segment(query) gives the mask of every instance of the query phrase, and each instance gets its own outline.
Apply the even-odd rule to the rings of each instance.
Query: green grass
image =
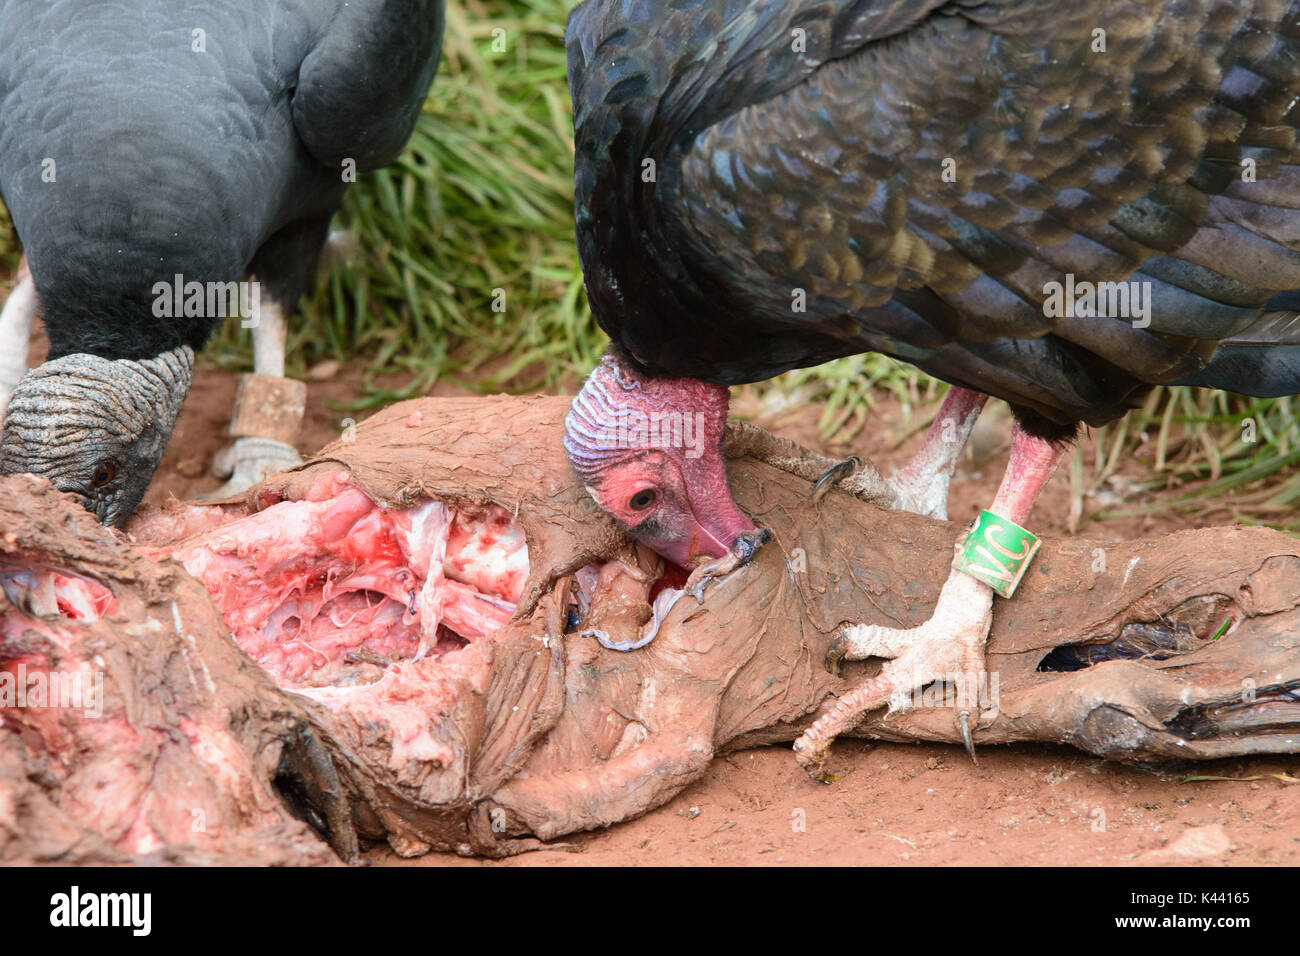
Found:
[[[388,389],[368,378],[357,403],[361,408],[424,392],[439,378],[459,379],[485,390],[525,390],[574,381],[592,365],[606,343],[587,310],[573,237],[571,121],[562,33],[572,0],[466,0],[450,3],[441,69],[409,147],[395,166],[359,179],[335,224],[354,237],[352,261],[325,271],[290,335],[291,375],[325,359],[362,360],[371,373],[388,373],[401,387]],[[1229,511],[1221,518],[1267,523],[1300,532],[1300,438],[1293,400],[1259,401],[1200,390],[1158,389],[1142,409],[1095,434],[1101,453],[1091,473],[1074,468],[1076,496],[1105,487],[1122,461],[1136,459],[1150,477],[1123,502],[1091,516],[1172,509]],[[904,363],[867,354],[796,372],[738,394],[736,408],[750,414],[821,402],[820,431],[837,446],[861,445],[874,395],[887,388],[910,410],[941,393],[943,387]],[[206,360],[230,369],[251,367],[249,335],[231,321],[205,353]],[[0,265],[15,266],[19,253],[0,207]],[[1244,419],[1255,419],[1257,441],[1242,441]],[[505,51],[492,48],[496,29],[504,30]],[[496,289],[504,294],[504,311],[493,311]]]
[[[1194,514],[1218,512],[1217,520],[1229,519],[1247,524],[1261,524],[1300,534],[1300,431],[1296,398],[1257,399],[1216,391],[1178,387],[1155,390],[1142,408],[1122,421],[1097,431],[1097,444],[1106,454],[1099,454],[1090,487],[1099,487],[1126,457],[1135,457],[1149,473],[1129,502],[1099,511],[1094,517],[1150,514],[1171,510]]]
[[[398,164],[358,180],[336,222],[358,241],[353,263],[328,271],[295,327],[289,350],[300,370],[316,361],[364,356],[371,372],[404,374],[410,381],[397,392],[370,384],[357,404],[367,406],[426,391],[438,378],[451,377],[485,390],[529,390],[575,380],[589,370],[607,343],[588,310],[573,235],[571,109],[565,76],[564,25],[572,0],[472,0],[450,5],[441,67],[413,139]],[[918,372],[893,360],[870,354],[784,376],[777,392],[828,403],[822,422],[826,433],[846,442],[864,425],[873,389],[879,385],[915,392]],[[232,320],[208,353],[226,367],[251,367],[249,337]],[[494,30],[504,30],[505,52],[494,50]],[[504,292],[504,312],[491,308],[498,289]]]

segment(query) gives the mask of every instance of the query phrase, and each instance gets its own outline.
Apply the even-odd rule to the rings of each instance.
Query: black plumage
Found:
[[[230,282],[251,269],[273,299],[291,308],[311,281],[329,220],[345,190],[345,168],[363,172],[393,161],[411,133],[436,69],[443,23],[442,0],[3,0],[0,4],[0,197],[7,206],[35,278],[53,358],[79,352],[115,359],[149,358],[183,345],[201,348],[221,316],[157,317],[154,284],[181,274],[186,282]]]
[[[569,18],[567,44],[576,136],[577,235],[590,300],[598,322],[642,373],[734,385],[866,350],[891,354],[951,383],[1006,399],[1029,430],[1052,439],[1122,416],[1155,384],[1184,382],[1261,395],[1300,393],[1300,322],[1294,321],[1300,277],[1300,4],[1294,0],[1057,0],[699,0],[681,3],[587,0]],[[1047,289],[1069,274],[1080,282],[1138,282],[1149,297],[1149,325],[1125,317],[1050,315]]]

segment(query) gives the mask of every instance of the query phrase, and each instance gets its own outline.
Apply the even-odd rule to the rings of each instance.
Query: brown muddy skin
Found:
[[[875,669],[873,662],[847,665],[838,679],[823,664],[830,641],[848,621],[910,626],[927,619],[948,568],[960,526],[884,510],[836,491],[812,506],[807,478],[823,464],[754,429],[738,432],[730,446],[733,490],[741,507],[775,536],[750,566],[708,589],[704,605],[683,598],[649,647],[624,655],[563,630],[561,611],[572,571],[627,550],[625,539],[570,476],[560,443],[567,398],[534,398],[428,399],[396,405],[357,427],[354,441],[331,444],[312,462],[249,492],[255,506],[300,496],[319,470],[346,468],[359,486],[382,504],[401,508],[427,495],[453,504],[494,502],[516,513],[528,537],[532,572],[513,623],[490,637],[490,673],[483,687],[464,681],[438,732],[457,757],[446,766],[393,764],[391,749],[360,724],[272,686],[256,684],[258,711],[283,712],[269,748],[285,748],[293,713],[303,713],[332,759],[351,819],[315,806],[315,818],[345,853],[354,840],[386,840],[406,856],[435,849],[503,856],[570,833],[622,821],[663,803],[701,774],[715,754],[744,746],[793,740],[832,696]],[[999,684],[999,710],[976,725],[977,746],[1029,740],[1064,742],[1114,760],[1189,759],[1300,751],[1300,706],[1284,689],[1300,686],[1300,543],[1264,529],[1219,528],[1103,547],[1105,570],[1099,572],[1098,545],[1078,538],[1045,542],[1014,601],[997,601],[987,661]],[[116,543],[90,571],[108,575],[115,559],[135,577],[102,578],[136,602],[109,625],[122,632],[133,621],[169,618],[171,598],[207,625],[201,651],[257,670],[230,642],[202,590],[167,562],[170,586],[153,585],[128,547]],[[959,741],[953,708],[933,705],[885,719],[883,712],[867,716],[854,736],[891,740]],[[1140,649],[1166,645],[1168,659],[1106,660],[1070,673],[1036,669],[1055,647],[1087,643],[1118,646]],[[25,502],[12,510],[12,548],[50,555],[77,570],[86,528],[36,536]],[[300,800],[316,805],[331,788],[300,745],[271,762],[296,767]],[[1238,622],[1225,636],[1210,640],[1226,618]],[[267,763],[250,760],[266,787]]]

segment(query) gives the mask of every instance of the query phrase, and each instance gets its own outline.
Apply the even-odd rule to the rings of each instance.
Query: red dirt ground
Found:
[[[841,777],[830,786],[811,783],[784,746],[742,751],[715,760],[706,775],[669,803],[637,820],[570,839],[564,846],[579,852],[537,851],[494,863],[435,853],[409,862],[382,848],[368,854],[373,864],[522,866],[647,864],[936,865],[1297,864],[1300,858],[1300,785],[1286,781],[1300,776],[1300,756],[1141,768],[1111,764],[1065,747],[1046,745],[984,748],[975,767],[960,749],[942,745],[869,744],[849,740],[835,746],[830,764]],[[237,376],[207,368],[201,369],[145,506],[159,506],[170,493],[185,499],[211,490],[220,483],[206,472],[213,454],[224,445]],[[312,381],[300,448],[311,451],[338,436],[345,418],[363,419],[369,413],[341,411],[327,403],[345,403],[360,393],[362,368],[351,365]],[[964,459],[951,489],[951,517],[970,520],[992,497],[1006,460],[1006,418],[980,440],[986,457],[977,466]],[[919,436],[893,448],[909,425],[893,397],[882,395],[855,451],[876,461],[884,474],[907,458]],[[1086,523],[1083,531],[1093,539],[1118,540],[1200,525],[1196,517],[1165,515]],[[1064,535],[1069,497],[1068,469],[1061,468],[1035,508],[1034,530],[1041,535]],[[757,416],[755,421],[814,447],[822,445],[816,432],[817,408],[780,416]],[[1192,774],[1261,779],[1223,782],[1183,782]],[[1093,467],[1092,438],[1083,439],[1085,468]],[[1140,478],[1141,466],[1128,461],[1120,473]],[[464,394],[464,389],[442,384],[432,394]]]

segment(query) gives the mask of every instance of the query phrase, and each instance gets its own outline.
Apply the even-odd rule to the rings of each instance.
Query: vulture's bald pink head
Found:
[[[608,351],[575,399],[566,421],[565,447],[569,459],[591,496],[634,537],[677,565],[687,567],[698,563],[698,557],[719,558],[733,551],[747,559],[757,545],[754,525],[736,506],[730,492],[721,447],[729,399],[728,389],[693,379],[660,379],[644,377]]]

